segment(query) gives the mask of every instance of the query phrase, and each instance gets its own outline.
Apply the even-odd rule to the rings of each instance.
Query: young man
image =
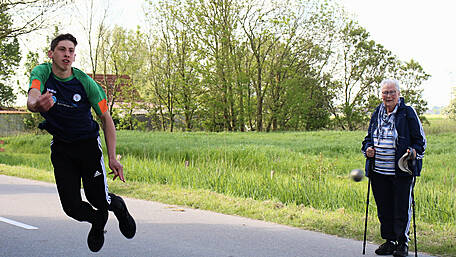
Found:
[[[33,112],[39,112],[46,119],[38,128],[47,130],[53,137],[51,144],[51,156],[57,188],[64,212],[69,216],[79,221],[86,221],[92,224],[87,240],[90,251],[97,252],[102,248],[104,241],[104,228],[108,218],[108,210],[113,211],[118,220],[120,230],[126,238],[133,238],[136,231],[136,225],[122,198],[118,196],[108,192],[105,169],[98,124],[91,115],[91,107],[101,119],[109,160],[109,167],[114,175],[114,181],[118,176],[121,181],[125,182],[123,171],[123,167],[116,158],[116,136],[114,123],[107,109],[106,95],[101,87],[86,74],[78,69],[72,67],[75,57],[76,38],[69,34],[58,35],[52,42],[47,55],[53,62],[39,65],[34,68],[31,73],[27,105],[28,109]],[[81,185],[82,178],[85,195],[89,203],[82,200],[80,191]]]

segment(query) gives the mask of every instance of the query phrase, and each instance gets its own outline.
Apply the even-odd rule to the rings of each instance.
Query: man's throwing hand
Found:
[[[35,110],[37,110],[39,112],[45,112],[49,111],[49,109],[53,107],[54,103],[54,101],[52,97],[53,95],[48,90],[46,93],[39,96],[35,104]]]

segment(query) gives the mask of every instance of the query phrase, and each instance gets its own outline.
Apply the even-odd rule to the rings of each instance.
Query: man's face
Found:
[[[75,58],[75,48],[74,43],[68,40],[61,40],[57,45],[54,50],[49,50],[48,55],[52,60],[54,65],[56,65],[56,69],[57,68],[62,71],[66,71],[71,69],[72,63],[74,62]]]
[[[400,96],[400,93],[396,88],[394,84],[385,84],[381,89],[382,99],[384,104],[387,109],[388,112],[392,112],[397,104]]]

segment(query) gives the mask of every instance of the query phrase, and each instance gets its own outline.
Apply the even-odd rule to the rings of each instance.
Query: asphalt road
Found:
[[[0,257],[32,256],[37,257],[66,256],[111,256],[200,257],[288,257],[307,256],[311,257],[328,256],[350,257],[355,256],[376,256],[373,252],[378,245],[367,244],[366,255],[362,255],[362,242],[337,237],[286,226],[239,217],[163,204],[155,202],[124,198],[137,223],[137,235],[129,241],[121,235],[115,216],[111,212],[106,229],[104,246],[99,253],[91,253],[86,244],[87,235],[91,224],[78,222],[66,216],[61,208],[55,185],[47,183],[0,175]],[[430,255],[418,254],[423,257]]]

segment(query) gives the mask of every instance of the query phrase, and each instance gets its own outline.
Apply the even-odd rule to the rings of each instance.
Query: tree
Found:
[[[240,129],[238,123],[238,116],[239,110],[236,104],[238,96],[236,79],[239,73],[236,70],[236,58],[237,50],[236,32],[238,25],[238,20],[239,6],[238,1],[232,0],[225,1],[217,0],[211,0],[207,1],[193,1],[189,6],[190,16],[195,17],[192,21],[193,34],[197,39],[200,46],[195,52],[200,59],[204,60],[205,64],[201,70],[203,79],[207,88],[205,96],[207,100],[205,105],[206,115],[211,116],[211,123],[212,130],[225,130],[232,131]]]
[[[254,74],[252,74],[251,79],[255,90],[256,104],[256,131],[263,131],[263,114],[264,96],[268,85],[264,80],[266,68],[266,61],[267,57],[275,46],[281,39],[281,35],[279,32],[279,27],[275,26],[274,17],[276,6],[272,5],[265,7],[264,2],[253,0],[251,0],[246,2],[243,8],[243,12],[240,19],[241,25],[247,39],[248,46],[255,61],[253,65]]]
[[[90,65],[92,70],[92,74],[97,74],[97,70],[99,67],[99,60],[101,57],[101,53],[104,39],[108,30],[108,28],[105,22],[108,16],[109,6],[109,1],[106,2],[102,1],[97,1],[97,3],[106,5],[104,7],[98,6],[94,2],[94,0],[85,0],[84,3],[84,8],[76,7],[79,14],[78,16],[83,18],[79,20],[86,35],[89,49],[88,48]],[[102,15],[94,15],[100,13],[101,11]],[[101,7],[102,11],[99,10]]]
[[[389,50],[385,49],[382,45],[378,44],[374,41],[369,39],[369,34],[366,29],[360,26],[354,20],[348,20],[340,33],[341,47],[340,45],[339,75],[338,81],[339,85],[336,89],[338,103],[333,104],[331,110],[338,125],[343,129],[354,130],[360,127],[365,122],[367,118],[366,114],[368,111],[366,107],[369,101],[369,97],[378,93],[378,85],[395,63],[396,59]]]
[[[456,87],[453,87],[452,90],[452,97],[449,105],[445,108],[445,112],[451,120],[456,120]]]
[[[331,85],[328,74],[325,70],[328,65],[331,52],[331,45],[333,40],[331,35],[334,25],[332,6],[320,5],[315,1],[308,1],[300,3],[295,3],[291,1],[286,1],[277,6],[278,10],[272,22],[278,27],[282,37],[269,54],[266,63],[267,72],[265,78],[268,89],[265,95],[266,117],[267,121],[266,130],[289,129],[304,129],[308,130],[319,129],[327,126],[329,121],[328,104],[331,100],[329,89]]]
[[[238,101],[238,114],[237,123],[240,131],[244,132],[248,126],[250,130],[254,129],[252,114],[254,113],[254,109],[252,103],[252,84],[250,79],[249,74],[251,74],[253,59],[248,51],[248,47],[246,42],[239,42],[234,46],[233,57],[233,61],[235,73],[236,92]]]
[[[165,15],[168,15],[168,37],[171,49],[174,49],[174,56],[172,60],[175,66],[175,71],[172,77],[172,80],[176,87],[176,92],[175,96],[177,113],[183,116],[184,129],[188,131],[192,130],[194,121],[193,120],[199,104],[199,97],[203,91],[200,86],[200,79],[198,70],[200,66],[201,56],[196,54],[197,50],[195,47],[197,45],[195,31],[193,27],[194,23],[194,16],[191,15],[192,10],[189,4],[167,1],[168,10]]]
[[[0,40],[7,38],[15,38],[49,26],[53,20],[47,18],[52,14],[56,12],[69,3],[73,2],[73,0],[2,0],[0,3],[0,16],[8,15],[10,23],[7,27],[2,23],[0,27]]]
[[[15,37],[11,37],[6,35],[7,32],[14,30],[13,23],[11,16],[7,11],[7,5],[3,3],[0,6],[0,75],[0,107],[5,106],[11,106],[14,102],[16,100],[16,96],[9,80],[14,73],[16,68],[19,64],[21,57],[18,39]]]
[[[139,30],[135,31],[128,31],[118,26],[107,32],[100,46],[100,54],[101,62],[99,62],[100,67],[96,70],[101,70],[104,78],[101,82],[105,87],[109,103],[109,109],[112,115],[114,105],[119,102],[123,102],[123,108],[131,115],[134,109],[138,107],[138,103],[140,103],[140,96],[138,91],[140,78],[140,71],[145,61],[144,54],[145,56],[144,47],[145,37]],[[112,86],[108,81],[108,75],[114,75],[115,80]]]
[[[317,130],[327,127],[330,121],[330,117],[328,107],[328,101],[329,99],[325,84],[320,84],[320,79],[317,77],[304,76],[295,78],[286,81],[287,85],[286,84],[287,89],[285,93],[286,104],[280,109],[280,124],[282,129],[291,130]]]
[[[395,77],[397,77],[400,83],[401,89],[400,87],[401,94],[404,98],[406,103],[414,107],[416,111],[422,122],[428,122],[424,115],[423,115],[427,109],[427,102],[423,98],[423,89],[420,87],[422,83],[430,77],[430,75],[426,73],[419,63],[412,59],[408,62],[401,62],[397,65],[399,66],[395,73],[396,73]]]
[[[157,127],[161,130],[166,130],[167,126],[166,118],[164,110],[164,103],[162,95],[160,92],[162,87],[164,78],[163,71],[160,67],[161,67],[161,62],[163,59],[163,51],[162,51],[159,43],[160,39],[156,34],[152,33],[147,33],[146,38],[147,51],[146,58],[146,68],[143,73],[147,77],[143,79],[144,81],[143,85],[141,92],[146,102],[152,103],[151,105],[146,107],[148,111],[150,117],[157,116]]]
[[[175,12],[176,4],[174,1],[166,2],[159,2],[159,6],[155,6],[155,10],[159,14],[158,17],[149,17],[152,24],[155,24],[159,35],[157,38],[150,38],[148,47],[150,51],[148,61],[149,69],[147,74],[150,76],[150,83],[149,84],[152,88],[153,95],[148,95],[154,97],[158,106],[158,110],[160,114],[162,127],[163,131],[168,128],[170,132],[174,131],[176,115],[176,108],[177,88],[176,77],[178,64],[176,57],[177,46],[176,45],[179,32],[177,28],[179,22],[176,18]],[[155,45],[150,44],[154,41]],[[153,9],[154,7],[151,3]]]

